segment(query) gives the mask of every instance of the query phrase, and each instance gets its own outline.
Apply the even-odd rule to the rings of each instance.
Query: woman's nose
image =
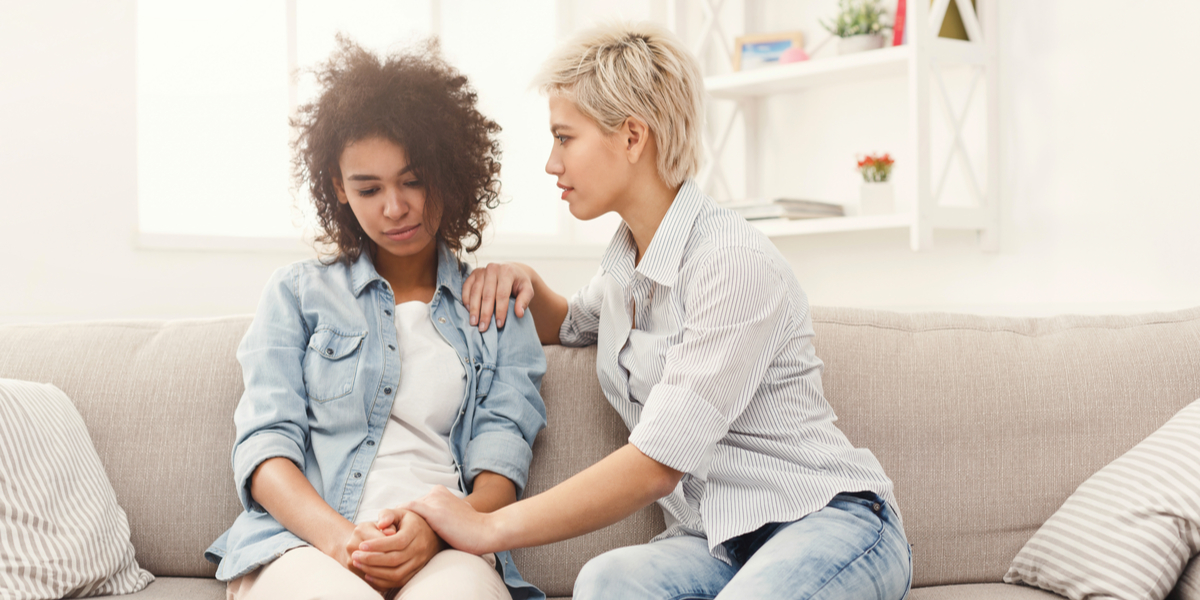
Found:
[[[562,162],[555,151],[552,151],[545,166],[545,170],[548,174],[557,176],[563,174],[563,169]]]
[[[407,212],[407,204],[402,200],[401,195],[398,191],[390,191],[385,201],[384,214],[388,219],[397,220],[404,216]]]

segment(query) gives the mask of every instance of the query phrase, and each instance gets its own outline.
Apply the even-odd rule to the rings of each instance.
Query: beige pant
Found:
[[[383,600],[382,596],[364,581],[334,560],[315,548],[306,546],[290,550],[278,559],[228,584],[226,600]],[[389,596],[401,600],[443,599],[448,600],[512,600],[494,565],[494,556],[481,557],[450,549],[436,554],[396,595],[394,590]]]

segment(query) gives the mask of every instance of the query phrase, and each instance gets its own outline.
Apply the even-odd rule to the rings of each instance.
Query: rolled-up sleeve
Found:
[[[559,338],[561,345],[571,347],[581,347],[596,344],[598,335],[605,274],[602,268],[586,286],[574,294],[568,302],[568,313],[560,327]]]
[[[299,305],[297,288],[299,275],[294,268],[283,268],[273,275],[262,295],[254,320],[238,348],[237,357],[242,367],[245,389],[235,412],[236,438],[232,454],[232,466],[239,497],[245,510],[266,512],[251,496],[251,478],[261,463],[273,457],[286,457],[303,471],[305,467],[304,449],[309,435],[303,363],[308,334]]]
[[[649,392],[638,423],[628,440],[649,457],[671,468],[705,479],[717,443],[728,433],[729,426],[746,408],[754,396],[788,329],[788,286],[766,256],[755,248],[719,248],[702,257],[693,271],[680,273],[679,285],[688,286],[684,292],[683,340],[668,350],[662,378]]]
[[[546,409],[539,392],[541,380],[546,370],[546,360],[530,313],[519,319],[515,314],[515,301],[512,301],[503,328],[496,329],[496,363],[483,368],[493,371],[486,395],[480,399],[473,418],[471,440],[467,447],[463,461],[465,479],[470,489],[479,473],[489,471],[504,476],[514,483],[519,498],[527,483],[533,444],[537,435],[546,426]]]

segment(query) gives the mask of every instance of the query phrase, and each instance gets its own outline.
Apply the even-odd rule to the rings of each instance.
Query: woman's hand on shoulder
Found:
[[[376,588],[383,590],[402,587],[439,552],[447,547],[421,516],[415,513],[397,508],[381,510],[377,523],[359,525],[386,533],[381,536],[362,540],[351,551],[352,570],[363,573],[363,579]]]
[[[474,270],[464,282],[462,293],[463,301],[471,316],[471,324],[478,327],[481,332],[487,330],[494,315],[498,327],[503,327],[508,311],[509,299],[516,296],[515,315],[523,318],[526,308],[534,297],[534,288],[531,276],[525,267],[517,263],[490,263],[485,267]]]

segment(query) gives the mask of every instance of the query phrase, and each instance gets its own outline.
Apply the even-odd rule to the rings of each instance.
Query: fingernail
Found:
[[[478,320],[476,316],[472,316],[470,320],[470,324],[473,326],[478,325]]]

